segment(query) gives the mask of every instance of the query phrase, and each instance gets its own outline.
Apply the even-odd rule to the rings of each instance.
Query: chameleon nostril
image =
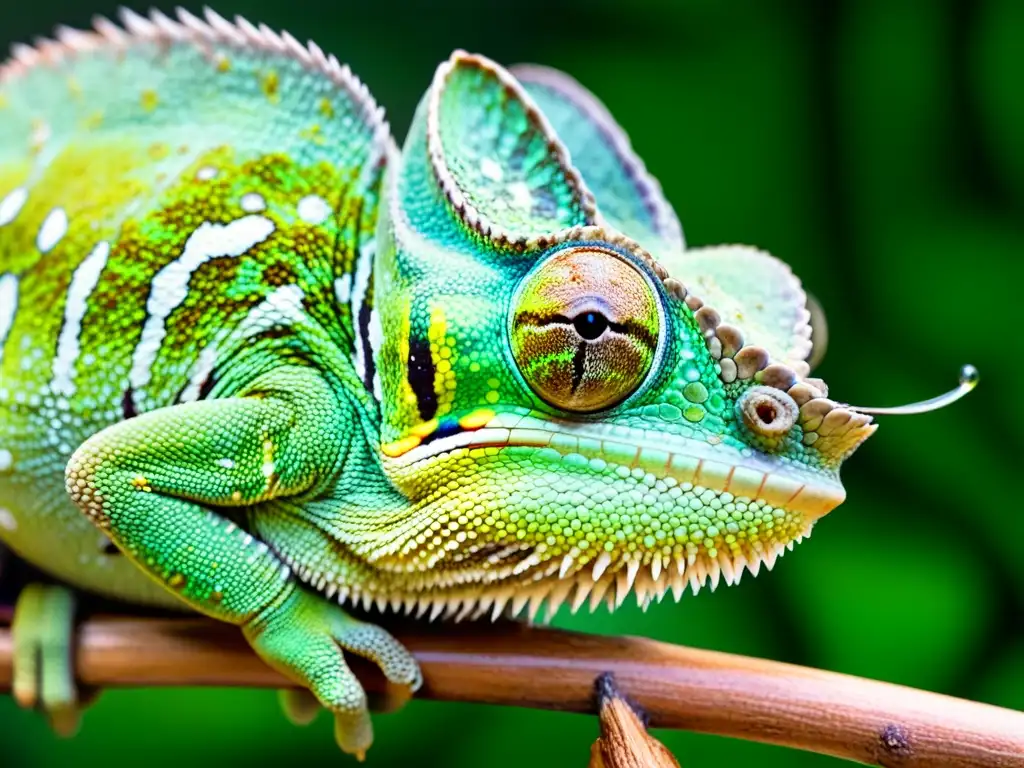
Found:
[[[758,416],[764,424],[769,425],[776,419],[776,412],[774,406],[769,403],[761,403],[756,408],[756,412]]]

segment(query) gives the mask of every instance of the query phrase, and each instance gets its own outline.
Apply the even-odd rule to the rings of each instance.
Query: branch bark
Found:
[[[594,682],[601,673],[613,673],[620,689],[646,711],[652,726],[688,729],[797,748],[871,764],[912,768],[941,765],[953,768],[1024,768],[1024,713],[889,684],[791,665],[630,637],[604,637],[499,622],[495,625],[398,625],[394,631],[422,663],[426,683],[418,695],[425,698],[595,713]],[[235,628],[203,619],[152,619],[96,617],[80,626],[76,660],[79,683],[102,688],[142,686],[226,686],[281,687],[291,684],[256,658]],[[13,643],[8,629],[0,627],[0,693],[10,688]],[[369,691],[384,691],[384,680],[376,669],[354,659],[353,667]]]

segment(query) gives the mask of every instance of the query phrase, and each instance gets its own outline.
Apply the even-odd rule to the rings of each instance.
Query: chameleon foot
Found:
[[[14,674],[12,690],[15,699],[23,708],[38,708],[45,712],[54,731],[61,736],[71,736],[77,731],[80,720],[81,704],[75,684],[72,656],[75,604],[74,594],[66,587],[40,584],[30,584],[22,590],[16,605],[12,625],[14,648]]]
[[[390,683],[415,690],[423,683],[420,670],[413,656],[386,631],[374,625],[355,620],[335,605],[314,594],[295,587],[287,596],[244,627],[245,635],[256,651],[267,663],[307,687],[323,706],[335,715],[335,737],[342,750],[362,760],[373,739],[366,693],[345,662],[343,650],[362,656],[378,665]]]

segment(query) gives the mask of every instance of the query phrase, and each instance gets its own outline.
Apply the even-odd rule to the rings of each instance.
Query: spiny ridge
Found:
[[[14,44],[11,49],[11,58],[0,66],[0,86],[33,68],[45,66],[54,67],[75,56],[103,49],[125,51],[136,45],[147,43],[192,44],[213,57],[212,44],[244,50],[263,50],[295,60],[312,72],[323,76],[348,94],[366,122],[376,126],[376,132],[381,139],[390,135],[383,108],[378,105],[365,85],[333,55],[326,54],[314,43],[301,44],[287,32],[278,33],[263,25],[255,26],[240,16],[232,23],[207,8],[202,19],[181,8],[177,9],[175,20],[154,9],[147,18],[123,7],[119,12],[121,27],[102,17],[94,18],[92,31],[83,31],[64,26],[57,27],[54,40],[42,38],[35,40],[33,45]]]
[[[474,620],[487,616],[491,619],[524,617],[530,621],[550,621],[564,604],[575,614],[587,603],[592,613],[603,603],[611,612],[621,607],[631,593],[644,611],[654,601],[661,601],[669,592],[677,603],[688,589],[694,595],[707,586],[712,592],[723,582],[729,586],[739,584],[745,570],[755,577],[763,566],[771,571],[777,560],[811,533],[810,525],[802,535],[787,543],[757,544],[734,553],[719,552],[714,560],[692,553],[672,557],[657,555],[644,564],[638,559],[623,559],[613,562],[607,551],[592,560],[563,558],[512,580],[442,584],[436,581],[424,581],[415,585],[390,581],[386,573],[350,584],[339,583],[339,574],[299,565],[292,557],[279,553],[300,579],[331,599],[366,611],[399,612],[431,620]]]

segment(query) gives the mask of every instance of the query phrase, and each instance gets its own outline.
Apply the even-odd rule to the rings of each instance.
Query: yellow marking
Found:
[[[155,110],[159,103],[159,98],[156,92],[150,88],[142,92],[140,102],[143,109],[147,112],[151,112]]]
[[[444,416],[450,412],[454,401],[457,382],[453,367],[458,356],[456,350],[447,344],[447,320],[442,306],[435,305],[431,307],[428,338],[431,357],[435,370],[433,388],[438,401],[437,416]]]
[[[403,368],[403,375],[399,376],[397,401],[399,406],[399,411],[395,416],[395,422],[401,424],[419,423],[418,400],[411,387],[407,373]],[[397,330],[397,338],[399,358],[404,363],[409,360],[410,347],[411,321],[410,317],[411,309],[411,298],[407,297],[402,299],[399,309],[400,324]]]
[[[329,120],[335,118],[335,111],[333,105],[329,99],[324,97],[319,100],[318,108],[320,112],[325,118]]]
[[[323,146],[328,142],[321,132],[321,126],[315,123],[310,126],[300,131],[300,137],[305,140],[318,145]]]
[[[231,64],[229,59],[222,54],[218,56],[218,60],[216,66],[217,71],[221,73],[225,73],[231,70]]]
[[[73,99],[77,101],[81,100],[83,93],[82,86],[76,78],[70,77],[67,82],[69,94]]]
[[[141,475],[138,475],[131,480],[131,486],[138,490],[151,490],[149,482],[147,478]]]
[[[149,157],[155,160],[161,160],[166,158],[171,152],[170,148],[164,143],[157,142],[151,145],[148,150]]]
[[[9,101],[5,94],[0,93],[0,109],[5,109],[9,107]]]
[[[273,104],[279,103],[280,97],[279,91],[280,85],[279,77],[276,71],[272,70],[262,76],[261,81],[261,87],[268,100]]]
[[[436,418],[429,421],[418,424],[414,426],[409,430],[410,434],[414,435],[421,438],[424,438],[435,432],[438,426],[438,421]]]
[[[495,417],[494,411],[487,409],[479,409],[462,417],[459,421],[459,426],[467,430],[475,430],[483,427]]]
[[[97,110],[86,117],[80,122],[83,129],[88,131],[97,130],[102,125],[104,118],[104,112]]]
[[[176,573],[168,579],[168,586],[176,589],[185,585],[185,578],[181,573]]]
[[[236,490],[232,493],[231,497],[232,501],[236,502],[240,502],[242,498],[241,492]]]
[[[414,436],[409,436],[390,443],[384,444],[380,447],[385,456],[392,458],[397,458],[420,445],[422,441],[420,437]]]
[[[499,401],[500,397],[499,392],[491,390],[486,393],[485,398],[486,402],[490,404],[495,404]]]

